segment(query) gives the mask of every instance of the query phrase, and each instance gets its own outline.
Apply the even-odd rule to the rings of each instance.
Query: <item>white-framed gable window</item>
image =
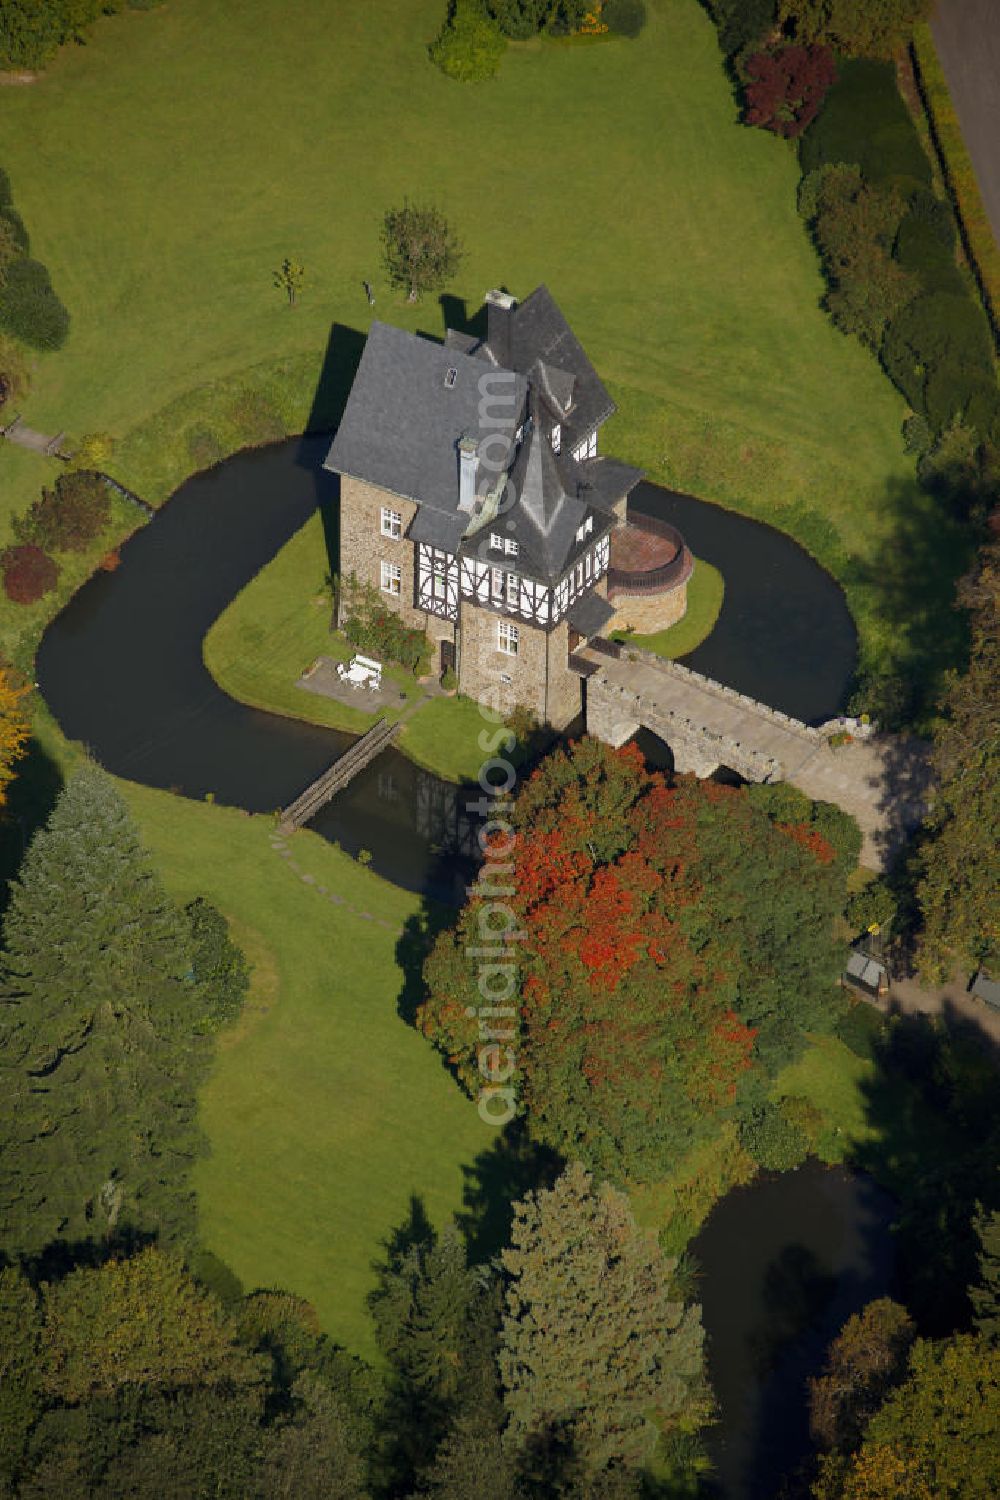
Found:
[[[596,428],[587,438],[583,439],[573,451],[573,458],[579,462],[589,458],[597,457],[597,433]]]
[[[500,620],[498,624],[498,651],[509,656],[514,656],[518,655],[519,637],[519,628],[508,620]]]
[[[401,597],[401,567],[386,561],[380,561],[380,582],[382,591],[394,597]]]
[[[508,572],[506,576],[506,602],[509,607],[517,607],[519,600],[519,579],[517,574]]]
[[[401,513],[389,507],[381,507],[380,523],[381,535],[393,539],[399,539],[402,534],[402,518]]]
[[[551,430],[551,445],[554,452],[558,454],[561,448],[561,423],[555,423]]]
[[[588,516],[584,522],[577,529],[575,534],[577,543],[583,542],[585,538],[593,532],[593,516]]]
[[[503,552],[507,555],[518,556],[519,544],[515,539],[496,533],[490,533],[490,550]]]

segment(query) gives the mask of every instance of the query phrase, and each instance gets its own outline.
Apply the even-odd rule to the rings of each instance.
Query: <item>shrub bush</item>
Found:
[[[808,1153],[808,1141],[802,1128],[794,1119],[790,1119],[783,1106],[788,1102],[769,1102],[755,1106],[740,1124],[740,1140],[744,1149],[763,1169],[780,1172],[791,1170],[802,1163]]]
[[[994,381],[991,334],[985,316],[970,297],[941,292],[919,297],[901,310],[888,326],[881,355],[887,372],[915,410],[923,412],[936,432],[956,415],[963,415],[973,395]]]
[[[103,470],[110,463],[115,451],[115,439],[105,431],[85,434],[76,444],[70,462],[70,467],[75,470]]]
[[[14,602],[22,604],[34,603],[55,587],[58,579],[58,567],[52,558],[36,544],[28,543],[7,548],[0,556],[0,566],[3,572],[4,589],[7,597]]]
[[[261,392],[247,388],[239,391],[228,412],[227,416],[242,439],[252,446],[261,446],[281,440],[286,434],[285,424],[278,409],[268,397]]]
[[[756,53],[747,58],[745,67],[746,121],[787,138],[798,137],[815,119],[826,95],[837,75],[833,54],[826,48],[809,48],[792,46]]]
[[[385,608],[378,592],[369,585],[361,583],[353,573],[340,583],[341,616],[347,616],[343,629],[347,640],[360,652],[378,659],[396,662],[416,674],[428,665],[431,645],[424,631],[406,626],[398,614]]]
[[[250,969],[242,950],[231,940],[227,919],[203,897],[198,897],[184,907],[190,928],[194,978],[201,988],[205,1003],[200,1029],[213,1033],[235,1019],[241,1011],[249,988]]]
[[[226,456],[224,446],[216,433],[206,426],[198,426],[191,429],[187,436],[187,447],[190,458],[196,469],[200,470],[209,468],[218,463]]]
[[[23,516],[13,518],[12,529],[20,542],[34,543],[38,548],[81,552],[109,523],[111,515],[111,498],[108,486],[96,473],[78,471],[60,475],[53,490],[43,490],[40,498],[34,502]]]
[[[837,81],[828,93],[822,111],[802,137],[800,145],[800,164],[805,175],[825,164],[858,164],[869,183],[897,181],[908,189],[931,184],[931,169],[918,135],[897,87],[893,63],[854,59],[841,64]]]
[[[438,37],[429,49],[430,58],[446,75],[460,82],[479,82],[495,76],[506,49],[506,43],[495,21],[484,11],[480,0],[454,0],[448,17]]]
[[[640,35],[646,23],[647,15],[644,0],[606,0],[601,12],[601,20],[612,33],[634,39]]]
[[[777,26],[777,0],[708,0],[708,8],[715,22],[719,35],[720,46],[725,54],[730,57],[761,45],[771,36]]]
[[[877,1010],[865,1000],[856,1000],[837,1022],[837,1034],[845,1047],[849,1047],[856,1057],[863,1058],[865,1062],[873,1062],[877,1056],[885,1033],[885,1022]]]
[[[44,350],[58,349],[64,344],[69,328],[69,315],[54,291],[46,268],[37,261],[25,258],[8,265],[5,284],[0,293],[0,327],[33,348]]]

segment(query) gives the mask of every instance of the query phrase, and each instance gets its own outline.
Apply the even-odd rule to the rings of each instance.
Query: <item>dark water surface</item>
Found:
[[[846,1319],[871,1299],[892,1293],[893,1253],[890,1229],[894,1202],[869,1177],[810,1161],[799,1169],[734,1190],[716,1206],[691,1248],[703,1272],[700,1289],[709,1344],[710,1379],[721,1408],[721,1420],[709,1439],[716,1470],[710,1492],[729,1500],[773,1500],[782,1478],[808,1454],[807,1379],[820,1371],[826,1348]]]
[[[162,510],[124,546],[118,571],[98,574],[84,585],[46,632],[38,657],[38,679],[44,696],[68,737],[83,742],[108,771],[149,785],[262,812],[284,807],[340,753],[352,736],[246,708],[219,690],[202,663],[202,638],[238,591],[323,502],[336,506],[336,480],[320,469],[330,439],[317,436],[244,453],[184,484]],[[726,579],[725,605],[714,633],[687,661],[718,679],[806,719],[823,719],[839,710],[854,663],[855,635],[840,588],[797,544],[772,529],[696,500],[643,484],[635,502],[678,523],[696,553],[719,566]],[[367,847],[380,874],[409,889],[451,898],[459,894],[467,872],[456,866],[465,795],[390,749],[333,801],[312,826],[353,853]]]

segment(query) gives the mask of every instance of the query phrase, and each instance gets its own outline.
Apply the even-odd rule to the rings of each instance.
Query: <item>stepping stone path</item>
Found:
[[[333,905],[346,907],[349,914],[361,920],[373,922],[382,929],[399,937],[403,937],[403,929],[375,916],[371,913],[353,906],[341,895],[318,883],[315,876],[303,870],[288,847],[284,837],[276,833],[270,836],[270,846],[286,863],[286,868],[290,869],[302,883],[313,888],[317,894]]]

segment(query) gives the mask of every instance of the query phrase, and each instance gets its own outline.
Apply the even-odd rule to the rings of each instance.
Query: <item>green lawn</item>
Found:
[[[297,862],[317,883],[307,886],[270,847],[271,822],[137,788],[125,788],[148,844],[178,894],[205,892],[230,917],[256,968],[255,992],[236,1029],[221,1036],[215,1070],[202,1095],[202,1120],[213,1149],[196,1171],[202,1242],[235,1270],[247,1288],[281,1285],[313,1301],[325,1329],[356,1352],[372,1355],[372,1336],[364,1301],[381,1241],[405,1220],[414,1194],[438,1227],[462,1207],[463,1171],[496,1137],[445,1071],[436,1053],[396,1013],[403,977],[396,958],[397,934],[355,913],[359,911],[399,927],[418,910],[419,900],[389,885],[313,834],[296,834],[290,844]],[[344,897],[345,906],[333,905],[318,892],[318,884]]]
[[[266,567],[247,585],[213,625],[204,641],[204,659],[214,677],[230,695],[251,705],[331,727],[360,733],[372,725],[374,715],[354,706],[342,704],[296,687],[297,678],[320,654],[347,660],[353,650],[341,635],[329,633],[330,595],[324,581],[322,519],[313,516]],[[412,759],[443,777],[457,781],[475,779],[485,755],[478,738],[488,726],[475,702],[458,697],[426,699],[407,721],[396,744]],[[406,704],[382,710],[387,719],[394,720],[420,699],[423,690],[411,672],[389,666],[385,674],[406,696]]]
[[[795,213],[795,154],[786,141],[739,126],[711,24],[696,0],[653,0],[643,39],[576,48],[541,44],[510,48],[497,81],[474,88],[450,82],[427,62],[425,47],[440,25],[443,0],[372,0],[316,6],[308,0],[172,0],[168,6],[103,21],[86,47],[68,48],[35,86],[4,90],[4,162],[37,255],[46,262],[74,320],[66,349],[40,360],[25,415],[42,429],[107,429],[125,439],[117,460],[123,477],[156,500],[191,466],[186,439],[206,410],[228,446],[226,403],[242,383],[268,389],[291,426],[307,421],[332,324],[364,331],[371,316],[360,282],[374,280],[379,317],[438,334],[444,325],[436,299],[412,308],[383,282],[377,244],[381,209],[406,195],[436,199],[454,219],[468,251],[452,293],[476,307],[485,288],[503,282],[520,294],[547,280],[621,404],[605,446],[646,465],[657,478],[785,525],[842,574],[872,652],[906,634],[899,617],[939,594],[948,548],[919,549],[918,589],[898,574],[931,522],[913,503],[912,470],[898,438],[903,406],[871,357],[828,323],[815,256]],[[271,269],[288,253],[304,261],[310,283],[293,311],[271,285]],[[19,462],[2,485],[6,507],[29,499],[36,481]]]
[[[670,659],[677,659],[690,653],[708,637],[715,625],[722,607],[724,595],[724,580],[718,569],[703,560],[696,560],[694,571],[688,583],[686,612],[683,618],[671,627],[653,634],[644,634],[622,631],[613,631],[613,639],[630,643]]]

